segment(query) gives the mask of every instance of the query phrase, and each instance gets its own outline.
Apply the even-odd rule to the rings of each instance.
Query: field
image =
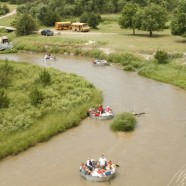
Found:
[[[104,42],[106,47],[110,48],[111,52],[113,50],[119,52],[129,52],[139,54],[151,54],[157,50],[164,50],[168,52],[175,52],[180,53],[185,52],[185,44],[186,40],[179,36],[172,36],[170,31],[171,30],[167,29],[163,31],[155,32],[153,33],[153,37],[149,37],[149,33],[145,31],[136,31],[136,35],[133,35],[131,30],[130,29],[124,30],[119,27],[118,20],[120,16],[119,14],[107,15],[102,15],[103,22],[101,22],[97,29],[93,29],[89,32],[87,33],[83,33],[79,34],[79,33],[74,34],[73,32],[66,31],[62,32],[62,37],[64,38],[68,38],[84,40],[99,41]]]
[[[158,50],[164,50],[168,52],[177,53],[181,53],[185,52],[185,45],[186,39],[182,38],[184,37],[170,35],[172,34],[169,29],[163,31],[155,32],[153,33],[153,37],[149,37],[149,33],[145,31],[140,31],[136,30],[136,35],[132,35],[132,30],[128,29],[122,29],[119,27],[118,20],[121,14],[110,14],[106,15],[102,15],[103,21],[99,24],[97,29],[91,29],[91,31],[87,33],[75,33],[71,31],[65,31],[61,32],[61,35],[58,35],[50,39],[52,44],[56,37],[60,37],[70,39],[82,40],[87,41],[93,41],[100,42],[104,43],[104,48],[108,48],[110,51],[125,52],[133,53],[143,55],[143,56],[151,54]],[[0,26],[9,26],[16,16],[14,15],[0,20]],[[59,33],[53,26],[49,28]],[[78,20],[78,18],[73,18],[66,21]],[[41,29],[45,27],[41,27]]]

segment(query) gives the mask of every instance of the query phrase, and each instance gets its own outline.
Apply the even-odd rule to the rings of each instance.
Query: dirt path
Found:
[[[7,18],[5,17],[11,16],[15,14],[16,14],[16,9],[11,12],[5,15],[1,16],[0,15],[0,19]]]

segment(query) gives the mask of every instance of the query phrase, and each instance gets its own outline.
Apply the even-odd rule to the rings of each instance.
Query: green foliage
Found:
[[[73,16],[77,17],[81,16],[84,12],[95,12],[95,14],[109,13],[113,13],[120,12],[122,7],[120,1],[116,0],[98,0],[94,1],[90,0],[84,1],[85,0],[72,1],[68,1],[64,0],[58,1],[60,0],[50,1],[46,0],[46,1],[39,0],[35,1],[21,0],[11,0],[12,1],[16,1],[17,5],[19,1],[20,5],[17,10],[18,13],[23,13],[25,12],[35,17],[46,26],[49,24],[49,20],[54,19],[52,20],[57,19],[58,15],[62,19]],[[44,21],[46,20],[47,22]]]
[[[60,19],[59,15],[55,12],[49,9],[50,10],[47,9],[40,18],[41,25],[42,24],[46,26],[51,26],[55,25],[55,22],[59,20],[60,20]]]
[[[185,33],[186,35],[186,7],[185,9],[186,5],[186,0],[181,0],[183,1],[179,1],[178,7],[174,10],[173,17],[171,23],[171,32],[173,35],[177,35],[184,36]]]
[[[43,70],[39,76],[40,81],[45,85],[45,86],[50,84],[51,82],[51,76],[49,72],[45,70]]]
[[[5,14],[9,12],[9,9],[5,3],[2,7],[0,3],[0,15],[1,15]]]
[[[152,32],[155,31],[163,30],[165,27],[166,23],[168,19],[168,15],[166,9],[163,7],[159,5],[152,3],[146,7],[144,7],[140,13],[141,15],[141,19],[137,21],[139,21],[141,22],[140,25],[140,29],[145,31],[149,31],[149,35],[152,36]]]
[[[134,128],[137,122],[136,119],[132,113],[125,112],[117,115],[116,116],[112,122],[111,125],[111,129],[115,131],[124,131],[122,132],[127,131],[125,132],[130,131],[134,130]]]
[[[89,17],[88,13],[86,12],[84,12],[80,17],[80,22],[83,23],[88,23]]]
[[[89,25],[90,26],[94,28],[96,28],[102,20],[101,16],[98,14],[85,12],[80,16],[80,22],[84,23],[88,23]]]
[[[11,74],[13,71],[13,67],[9,64],[7,60],[3,63],[5,64],[0,64],[0,87],[5,87],[5,88],[9,86],[11,82]]]
[[[0,61],[0,67],[5,66],[4,69],[8,69],[9,65],[12,69],[10,74],[12,80],[11,87],[5,88],[3,89],[5,93],[1,94],[0,99],[1,106],[6,107],[6,109],[0,109],[0,159],[8,155],[17,153],[41,141],[44,141],[48,139],[52,136],[67,129],[78,125],[80,120],[85,117],[88,109],[93,103],[97,104],[102,101],[101,92],[95,89],[94,85],[86,81],[85,79],[74,74],[68,74],[52,69],[45,69],[37,66],[7,61],[9,63],[5,65],[4,61]],[[42,86],[39,76],[48,77],[49,72],[51,79],[48,86]]]
[[[8,108],[9,104],[9,99],[5,93],[4,90],[0,90],[0,109]]]
[[[134,67],[132,65],[128,65],[124,67],[124,70],[127,71],[135,71]]]
[[[119,63],[123,65],[124,66],[131,64],[132,62],[139,61],[139,59],[132,54],[128,53],[124,53],[120,54],[118,53],[113,53],[115,54],[110,54],[107,59],[108,59],[108,61],[115,63]]]
[[[133,34],[135,34],[135,29],[143,30],[145,31],[149,31],[150,36],[152,36],[152,32],[155,31],[163,30],[165,27],[166,23],[168,19],[168,15],[166,10],[163,6],[159,5],[159,2],[155,2],[150,1],[151,3],[146,5],[149,5],[147,6],[141,7],[137,4],[133,3],[129,3],[124,6],[123,8],[122,15],[119,20],[119,24],[121,28],[129,28],[133,29]]]
[[[170,63],[166,65],[161,65],[150,63],[149,64],[140,69],[139,74],[152,79],[159,81],[177,86],[178,86],[181,88],[186,89],[186,69],[183,65],[179,65],[174,63]]]
[[[88,22],[89,26],[93,28],[96,28],[99,24],[99,19],[97,15],[93,12],[92,12],[89,17]]]
[[[35,106],[36,106],[42,103],[43,99],[44,99],[43,94],[41,91],[36,88],[30,92],[30,96],[31,104]]]
[[[13,71],[9,71],[9,74],[12,78],[12,82],[10,88],[5,89],[6,93],[11,101],[8,108],[2,112],[0,110],[0,131],[8,132],[9,133],[28,129],[30,127],[40,118],[44,116],[49,113],[54,113],[68,112],[72,110],[72,108],[79,107],[79,105],[89,104],[94,97],[100,93],[96,91],[94,85],[91,83],[89,83],[81,77],[73,74],[66,74],[53,69],[46,69],[31,65],[24,64],[18,63],[12,63],[8,60],[8,65],[12,65]],[[44,81],[48,82],[48,73],[51,77],[50,82],[47,86],[42,86],[40,78],[38,78],[40,75],[44,77]],[[4,62],[0,61],[0,66],[4,66]],[[98,99],[99,97],[96,96],[95,99]]]
[[[168,63],[168,59],[169,57],[167,52],[162,50],[159,50],[155,53],[154,58],[157,60],[158,64],[164,64]]]
[[[130,3],[126,4],[123,8],[122,15],[119,20],[119,24],[122,29],[124,28],[127,29],[125,28],[129,28],[133,29],[133,34],[135,34],[136,25],[135,24],[135,20],[136,12],[138,11],[139,7],[137,4]]]
[[[37,30],[37,26],[36,21],[32,16],[26,13],[25,13],[21,15],[20,15],[17,20],[16,23],[16,35],[19,36],[29,35],[33,33],[33,32]]]

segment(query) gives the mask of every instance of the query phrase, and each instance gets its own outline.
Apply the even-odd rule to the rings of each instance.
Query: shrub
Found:
[[[35,106],[37,106],[37,105],[42,103],[43,99],[43,93],[39,90],[37,88],[33,90],[32,90],[30,94],[31,104]]]
[[[38,27],[35,19],[30,15],[26,13],[25,13],[21,15],[20,15],[17,20],[16,25],[16,36],[20,36],[29,35],[31,34],[38,29]]]
[[[7,96],[4,91],[5,90],[0,90],[0,109],[7,108],[8,108],[9,104],[9,100]]]
[[[133,114],[126,112],[122,113],[117,115],[116,116],[111,124],[111,129],[115,131],[130,131],[134,130],[134,128],[137,122],[136,123],[136,119]]]
[[[8,87],[11,82],[11,74],[13,70],[12,66],[9,64],[8,63],[7,59],[4,64],[1,66],[0,67],[0,86],[2,87],[6,87],[4,88]]]
[[[43,70],[39,76],[40,81],[45,85],[45,86],[50,84],[51,80],[51,77],[49,72],[45,70]]]
[[[124,70],[127,71],[135,71],[134,67],[132,65],[128,65],[124,67]]]
[[[167,52],[166,52],[162,50],[158,50],[155,54],[154,57],[157,61],[159,64],[164,64],[168,63],[168,57],[169,57]]]

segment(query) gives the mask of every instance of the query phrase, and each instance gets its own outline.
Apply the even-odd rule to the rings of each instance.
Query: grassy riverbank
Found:
[[[4,96],[0,95],[0,100],[7,104],[1,104],[0,115],[0,159],[1,159],[9,155],[16,154],[40,142],[46,141],[52,136],[78,125],[83,118],[87,116],[87,112],[88,108],[95,106],[102,101],[101,92],[95,88],[93,84],[86,81],[85,79],[74,74],[67,74],[51,68],[43,68],[31,65],[19,63],[13,63],[9,61],[0,61],[0,79],[1,87],[0,91],[4,91]]]
[[[48,37],[37,35],[34,35],[16,38],[14,40],[15,49],[18,51],[46,52],[54,53],[58,53],[71,55],[75,55],[88,56],[94,58],[99,58],[108,60],[111,63],[118,63],[122,65],[124,70],[131,71],[136,71],[141,75],[156,80],[174,85],[184,89],[186,89],[186,73],[185,58],[183,58],[183,53],[174,51],[175,52],[170,53],[169,64],[159,64],[154,60],[152,56],[149,56],[153,59],[148,60],[144,59],[141,55],[137,54],[138,53],[116,51],[112,52],[113,48],[107,48],[107,42],[102,40],[92,43],[87,40],[80,39],[66,38],[57,35],[53,37]]]

